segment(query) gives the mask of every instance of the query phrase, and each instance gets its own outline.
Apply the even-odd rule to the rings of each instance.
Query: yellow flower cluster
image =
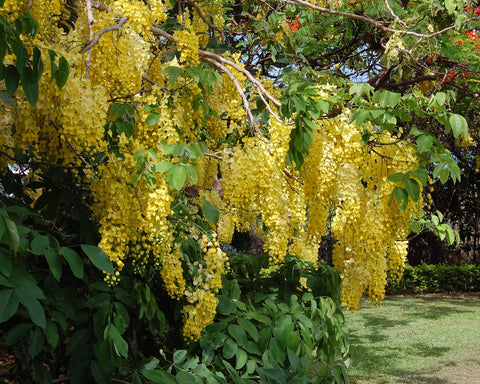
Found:
[[[197,302],[195,306],[190,304],[183,307],[182,312],[184,320],[183,334],[187,340],[196,341],[200,339],[202,330],[207,326],[213,322],[216,313],[216,309],[218,302],[218,300],[212,291],[198,290],[194,298]]]
[[[33,2],[30,12],[35,19],[39,25],[39,32],[41,35],[46,34],[53,34],[58,32],[57,27],[58,23],[61,18],[62,14],[66,13],[65,6],[65,0],[39,0]]]
[[[462,135],[461,135],[455,139],[455,146],[461,148],[468,148],[476,146],[476,142],[470,134],[469,132],[466,136]]]
[[[198,340],[201,336],[201,332],[203,328],[212,323],[215,316],[218,300],[215,295],[222,286],[221,278],[225,273],[228,266],[228,259],[225,253],[220,249],[219,244],[216,240],[217,235],[214,233],[211,240],[205,235],[198,241],[202,252],[203,262],[196,261],[193,266],[196,270],[195,275],[191,284],[185,291],[184,295],[189,304],[184,307],[182,311],[184,322],[183,334],[186,339],[194,341]]]
[[[173,37],[178,38],[177,48],[180,52],[180,62],[186,66],[198,66],[200,62],[198,50],[199,50],[199,37],[197,34],[197,30],[194,29],[190,20],[189,14],[187,11],[184,19],[183,30],[176,30]],[[195,26],[197,27],[202,24],[197,23]]]
[[[3,6],[0,10],[0,15],[4,16],[8,21],[13,22],[24,13],[26,9],[29,2],[28,0],[4,0]]]

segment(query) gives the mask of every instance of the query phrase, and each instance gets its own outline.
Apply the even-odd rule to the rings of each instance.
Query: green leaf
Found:
[[[222,350],[224,358],[228,359],[232,358],[235,354],[238,348],[238,346],[236,342],[232,339],[231,338],[227,338],[223,346],[223,350]]]
[[[153,369],[151,370],[145,370],[141,371],[142,375],[147,379],[157,384],[177,384],[177,382],[172,374],[166,371],[158,369]]]
[[[68,62],[62,55],[59,59],[59,64],[57,72],[55,77],[56,83],[59,89],[62,89],[65,85],[68,79],[70,71],[70,67]]]
[[[1,248],[0,251],[0,271],[4,276],[9,277],[10,277],[12,270],[12,261],[7,249]],[[0,237],[1,239],[1,234]]]
[[[175,83],[177,78],[183,71],[183,69],[178,67],[172,66],[165,68],[162,73],[167,74],[169,74],[169,83],[172,88]]]
[[[235,324],[231,324],[228,328],[228,332],[235,340],[239,346],[241,346],[245,347],[248,341],[246,333],[244,329],[240,326]]]
[[[187,351],[185,350],[178,350],[174,352],[173,357],[173,361],[175,365],[179,365],[185,361],[187,355]]]
[[[403,181],[406,190],[408,194],[412,199],[414,202],[418,201],[420,194],[420,187],[418,183],[415,179],[409,178],[405,178]]]
[[[422,134],[417,138],[416,143],[418,152],[421,153],[429,152],[430,151],[433,144],[434,140],[433,136],[429,134]]]
[[[19,299],[14,290],[12,289],[7,289],[0,291],[0,324],[10,319],[17,311],[19,303]]]
[[[66,353],[67,356],[74,354],[75,352],[76,351],[80,349],[89,342],[90,338],[90,334],[89,330],[84,328],[81,328],[77,330],[67,342]]]
[[[92,263],[92,264],[96,266],[99,270],[104,271],[110,274],[114,274],[114,271],[112,263],[103,250],[98,247],[90,245],[84,244],[80,246],[84,252]]]
[[[27,331],[32,327],[32,323],[21,323],[16,325],[12,328],[10,330],[6,335],[4,340],[5,344],[5,346],[11,346],[16,344],[20,341],[27,336]]]
[[[168,183],[171,188],[180,191],[183,187],[185,183],[186,177],[186,172],[187,172],[185,168],[186,167],[181,164],[174,164],[174,167],[173,167],[168,171],[167,178]]]
[[[35,108],[38,98],[39,94],[39,90],[38,79],[34,74],[33,70],[27,66],[21,73],[21,80],[27,101]]]
[[[20,77],[19,73],[17,69],[14,65],[8,65],[5,70],[5,84],[7,92],[7,94],[11,97],[15,94],[16,90],[17,90],[20,79]]]
[[[456,114],[452,114],[449,118],[449,123],[451,127],[454,137],[456,138],[462,135],[465,137],[468,135],[468,124],[466,120],[463,116]]]
[[[391,182],[396,183],[401,181],[404,180],[405,176],[405,174],[400,172],[396,172],[398,173],[395,173],[388,175],[387,180]]]
[[[32,65],[34,73],[34,77],[38,79],[42,74],[43,72],[43,63],[41,59],[41,51],[36,47],[34,47],[32,57]]]
[[[151,112],[147,117],[145,121],[145,124],[151,126],[156,125],[158,122],[161,116],[160,114],[155,112]]]
[[[169,170],[173,167],[174,164],[168,161],[164,161],[166,160],[155,163],[155,164],[154,168],[156,173],[161,173],[165,172]]]
[[[197,83],[199,82],[202,70],[201,68],[197,67],[188,67],[186,70],[188,74],[192,77],[193,80]]]
[[[248,355],[247,354],[243,349],[239,348],[238,348],[236,352],[236,362],[235,369],[240,370],[238,369],[242,369],[245,365],[248,359]]]
[[[30,330],[29,337],[29,350],[32,357],[33,358],[38,355],[42,349],[45,341],[43,333],[41,329],[37,327],[36,327],[32,330]]]
[[[401,94],[392,92],[387,90],[382,90],[374,92],[373,101],[375,103],[379,103],[380,107],[394,107],[397,105],[401,98]]]
[[[17,55],[16,53],[17,58],[16,65],[18,73],[21,74],[26,66],[28,59],[28,53],[25,47],[21,46],[19,46],[17,50]]]
[[[402,188],[396,187],[393,193],[393,194],[397,201],[399,205],[399,209],[404,212],[408,204],[408,194],[406,190]]]
[[[128,356],[128,343],[124,340],[119,331],[112,323],[108,327],[108,336],[109,338],[113,343],[116,354],[121,357],[127,358]]]
[[[447,226],[446,229],[446,238],[449,245],[452,245],[455,241],[455,234],[453,230],[450,226]]]
[[[56,325],[52,320],[48,319],[47,318],[46,323],[45,334],[47,341],[54,349],[57,347],[59,339],[59,335],[58,330]]]
[[[16,224],[7,216],[2,216],[2,219],[7,232],[8,243],[13,252],[15,253],[17,252],[19,248],[20,240]]]
[[[47,249],[44,253],[46,259],[48,263],[50,269],[53,275],[57,281],[60,281],[63,271],[63,265],[60,256],[55,250],[51,249]]]
[[[3,91],[0,90],[0,100],[2,101],[6,104],[14,108],[16,108],[16,106],[13,100],[8,95],[8,94]]]
[[[411,172],[410,173],[411,176],[416,178],[419,179],[423,186],[426,186],[428,183],[428,171],[424,168],[420,168]]]
[[[33,323],[37,325],[43,329],[45,329],[46,325],[46,319],[44,310],[42,306],[38,300],[34,297],[29,295],[24,292],[17,290],[18,295],[21,303],[27,308],[29,315]]]
[[[82,259],[77,252],[70,248],[66,247],[60,248],[60,252],[63,256],[69,265],[72,272],[75,277],[82,279],[84,275],[84,264]]]
[[[45,235],[39,235],[37,234],[33,239],[30,246],[32,252],[38,255],[43,253],[49,246],[49,237]]]
[[[255,342],[258,342],[259,336],[258,330],[257,329],[253,323],[249,320],[244,318],[238,318],[237,322],[252,338]]]
[[[11,274],[10,279],[11,286],[15,288],[18,293],[34,297],[40,299],[45,299],[45,296],[43,292],[39,287],[37,282],[35,278],[23,268],[15,265],[13,265]]]
[[[448,13],[453,14],[455,11],[457,7],[457,0],[445,0],[445,9],[446,9]]]
[[[197,383],[196,378],[191,372],[181,370],[177,373],[176,378],[178,384],[195,384]]]
[[[202,211],[206,219],[213,224],[216,225],[219,219],[219,210],[213,205],[205,199],[203,199],[202,202]]]

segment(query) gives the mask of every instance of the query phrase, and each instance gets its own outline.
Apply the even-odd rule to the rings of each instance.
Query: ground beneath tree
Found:
[[[352,384],[480,384],[480,297],[477,293],[470,295],[438,295],[398,296],[386,298],[381,307],[371,307],[366,300],[357,312],[347,314],[347,325],[350,335],[353,363],[350,373]]]

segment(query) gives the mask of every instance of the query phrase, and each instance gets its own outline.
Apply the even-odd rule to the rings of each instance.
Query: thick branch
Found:
[[[384,90],[385,89],[392,89],[399,88],[405,86],[414,85],[419,83],[425,81],[437,80],[437,77],[433,75],[424,75],[426,76],[417,77],[397,82],[393,83],[387,83],[383,85]]]
[[[386,26],[382,23],[376,20],[366,16],[358,14],[339,11],[332,9],[321,7],[313,4],[305,0],[279,0],[282,2],[292,4],[300,5],[321,12],[335,15],[343,17],[355,19],[360,20],[373,25],[378,28],[386,32],[396,33],[406,35],[410,35],[422,38],[431,38],[435,36],[440,35],[446,32],[455,28],[454,24],[439,31],[429,34],[420,33],[412,31],[395,29]]]
[[[109,12],[110,8],[106,6],[100,3],[99,3],[92,1],[91,4],[92,2],[92,7],[103,11]]]
[[[266,105],[272,115],[279,120],[279,118],[273,111],[265,99],[266,98],[279,108],[282,103],[272,96],[263,86],[260,81],[253,76],[249,71],[232,61],[227,59],[220,55],[199,49],[199,53],[203,60],[213,64],[220,68],[217,64],[222,65],[223,68],[228,69],[221,64],[223,64],[233,67],[233,68],[246,76],[246,77],[257,90],[262,100]],[[159,28],[155,27],[151,27],[152,33],[156,34],[175,44],[178,44],[178,39]],[[242,94],[244,95],[242,89]]]

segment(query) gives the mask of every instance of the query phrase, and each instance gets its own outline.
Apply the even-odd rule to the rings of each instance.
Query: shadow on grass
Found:
[[[380,308],[370,307],[364,303],[358,311],[347,317],[347,327],[350,331],[350,342],[352,354],[353,368],[352,384],[418,384],[422,383],[433,384],[456,384],[461,383],[480,384],[480,370],[477,364],[465,359],[464,352],[457,356],[455,337],[456,326],[462,324],[468,318],[473,330],[477,321],[471,319],[480,307],[480,297],[453,297],[421,295],[417,296],[397,296],[387,298]],[[437,341],[436,335],[442,335]]]

